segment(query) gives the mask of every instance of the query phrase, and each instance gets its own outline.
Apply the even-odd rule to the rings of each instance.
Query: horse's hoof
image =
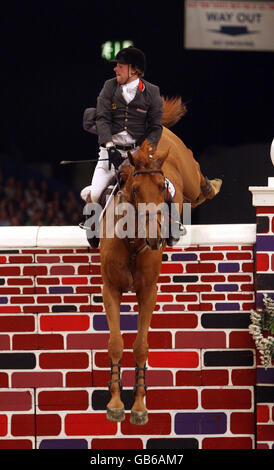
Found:
[[[147,411],[141,412],[135,411],[131,411],[130,419],[130,423],[132,424],[139,425],[145,425],[148,421],[148,415]]]
[[[107,419],[110,421],[115,422],[119,422],[124,421],[125,417],[125,412],[124,408],[112,408],[112,409],[107,407]]]

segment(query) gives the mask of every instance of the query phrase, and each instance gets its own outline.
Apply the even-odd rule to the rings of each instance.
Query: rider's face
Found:
[[[132,67],[130,71],[130,66],[127,64],[123,64],[118,62],[116,66],[115,65],[114,70],[116,74],[117,82],[121,85],[125,84],[126,82],[131,81],[132,78],[136,78],[135,73],[136,75],[136,70],[133,68]],[[129,76],[130,72],[131,72],[131,76]]]

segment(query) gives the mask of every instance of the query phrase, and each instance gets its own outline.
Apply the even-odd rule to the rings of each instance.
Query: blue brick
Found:
[[[215,309],[218,311],[239,310],[240,310],[240,304],[235,302],[236,303],[229,302],[225,302],[223,303],[216,303],[215,305]]]
[[[215,284],[214,289],[214,291],[222,292],[229,291],[234,292],[239,290],[239,286],[236,284]]]
[[[240,268],[240,267],[239,263],[219,263],[218,266],[218,272],[223,273],[239,272]]]
[[[177,413],[175,416],[175,430],[176,434],[194,434],[192,435],[201,434],[224,434],[227,429],[227,418],[225,413],[219,412],[213,413],[200,412],[196,413]]]

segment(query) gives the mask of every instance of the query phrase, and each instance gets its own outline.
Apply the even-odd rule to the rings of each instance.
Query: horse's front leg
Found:
[[[120,309],[121,293],[117,290],[104,285],[103,290],[103,299],[105,307],[110,334],[108,346],[108,351],[110,360],[111,370],[110,369],[111,376],[108,384],[111,395],[111,398],[107,405],[107,418],[111,421],[123,421],[125,418],[124,404],[121,400],[120,393],[122,389],[120,375],[120,366],[123,350],[123,340],[120,329]]]
[[[147,337],[153,311],[155,306],[157,294],[157,285],[149,286],[146,284],[141,289],[136,292],[139,306],[138,325],[138,332],[133,346],[133,350],[136,363],[136,373],[134,390],[135,398],[131,411],[130,421],[132,424],[143,425],[148,422],[148,415],[144,400],[146,393],[145,377],[146,365],[149,350],[148,347]]]

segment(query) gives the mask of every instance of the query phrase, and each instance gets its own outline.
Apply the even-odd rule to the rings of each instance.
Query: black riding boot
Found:
[[[169,231],[167,241],[167,245],[170,246],[174,246],[179,241],[180,237],[186,234],[186,230],[180,220],[180,216],[177,210],[173,200],[171,196],[167,202],[169,214]],[[171,205],[174,204],[173,206]]]

